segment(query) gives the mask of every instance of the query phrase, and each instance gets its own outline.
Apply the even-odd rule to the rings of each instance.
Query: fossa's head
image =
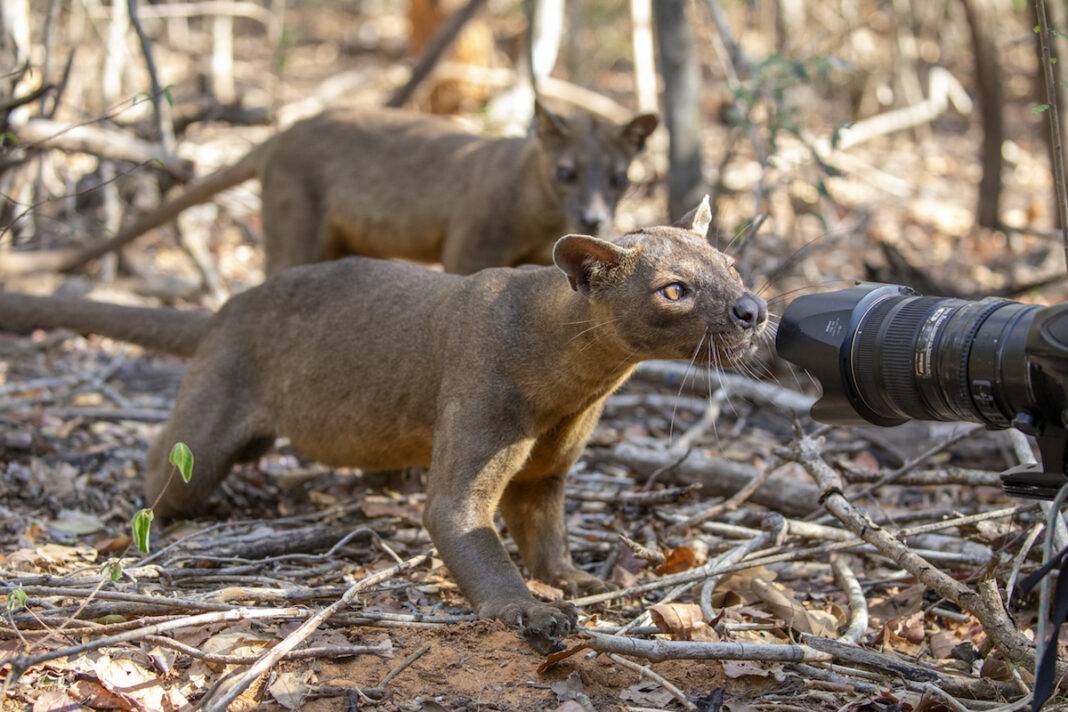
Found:
[[[700,206],[674,226],[646,228],[609,241],[583,235],[568,235],[557,241],[554,251],[554,262],[567,276],[573,289],[587,296],[595,319],[637,358],[705,358],[719,365],[729,365],[753,350],[755,338],[764,331],[767,320],[767,303],[748,290],[734,267],[734,260],[711,245],[706,237],[711,217],[707,196]]]
[[[616,205],[629,186],[628,169],[632,160],[644,147],[646,140],[659,124],[656,114],[641,114],[622,124],[609,121],[584,111],[576,111],[565,116],[551,111],[540,103],[535,102],[534,133],[546,157],[547,178],[563,207],[567,231],[603,237],[611,230]]]

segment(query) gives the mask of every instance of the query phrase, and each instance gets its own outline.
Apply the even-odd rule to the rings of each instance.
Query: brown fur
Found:
[[[181,331],[199,342],[179,391],[173,414],[151,447],[147,462],[146,500],[162,515],[197,514],[235,462],[257,457],[284,435],[302,455],[333,465],[380,469],[429,465],[426,525],[440,555],[479,614],[518,624],[531,642],[542,650],[553,647],[575,621],[569,608],[535,602],[501,544],[492,521],[498,507],[531,575],[576,591],[601,588],[600,581],[571,564],[563,515],[565,476],[579,456],[607,398],[644,358],[689,358],[705,346],[727,361],[749,347],[762,322],[745,328],[732,321],[732,307],[750,298],[728,258],[689,230],[653,227],[609,242],[576,234],[562,238],[554,250],[558,268],[488,269],[466,278],[393,262],[358,257],[288,270],[231,300],[213,317],[193,316]],[[59,325],[137,340],[138,323],[151,335],[159,315],[85,302],[67,317],[69,302],[0,294],[0,326]],[[190,484],[170,479],[169,450],[178,440],[189,444],[197,460]],[[687,298],[668,302],[662,289],[673,282],[687,285]],[[188,340],[174,350],[187,352]]]
[[[467,274],[486,267],[551,262],[551,245],[563,232],[588,232],[584,219],[598,219],[600,235],[609,232],[614,208],[626,187],[626,169],[658,122],[654,115],[640,115],[621,127],[582,111],[563,117],[537,105],[535,128],[527,138],[482,137],[462,130],[450,120],[397,110],[333,110],[299,122],[250,152],[236,164],[196,181],[176,196],[109,239],[61,260],[60,269],[69,270],[115,249],[174,219],[181,211],[254,176],[260,178],[267,274],[293,266],[352,255],[442,263],[446,271]],[[46,255],[0,255],[0,273],[16,273],[57,267]]]

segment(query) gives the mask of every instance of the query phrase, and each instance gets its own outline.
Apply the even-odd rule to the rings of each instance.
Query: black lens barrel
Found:
[[[1027,364],[1023,349],[1030,322],[1038,308],[998,298],[970,301],[950,298],[901,296],[888,298],[869,311],[856,332],[850,357],[851,375],[860,396],[869,408],[891,417],[931,420],[964,420],[984,423],[996,427],[1008,427],[1015,413],[1026,404]]]
[[[1031,371],[1025,350],[1030,327],[1041,307],[993,298],[975,301],[952,298],[916,296],[905,288],[890,285],[864,284],[829,294],[810,295],[794,300],[784,313],[777,340],[779,355],[806,368],[822,382],[824,393],[813,409],[813,417],[825,422],[852,423],[859,417],[878,425],[894,425],[910,419],[977,422],[996,428],[1010,427],[1014,417],[1032,406]]]

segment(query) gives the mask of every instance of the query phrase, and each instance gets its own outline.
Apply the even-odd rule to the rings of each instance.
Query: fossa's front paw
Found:
[[[544,655],[560,650],[565,647],[563,639],[570,635],[577,625],[577,609],[568,602],[543,603],[528,598],[485,602],[479,609],[479,617],[498,619],[511,626],[518,628],[521,635],[534,650]]]

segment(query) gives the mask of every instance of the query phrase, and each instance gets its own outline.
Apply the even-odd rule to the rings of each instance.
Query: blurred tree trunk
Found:
[[[982,175],[979,188],[977,212],[977,223],[983,227],[996,228],[999,222],[1000,209],[1001,176],[1003,163],[1001,150],[1004,138],[1002,79],[997,46],[993,40],[992,31],[998,27],[995,6],[990,0],[962,0],[970,31],[974,61],[975,77],[983,134],[980,156]]]
[[[1033,33],[1035,55],[1039,69],[1034,76],[1033,90],[1035,103],[1039,105],[1047,103],[1048,98],[1042,71],[1042,53],[1039,34]],[[1052,65],[1056,86],[1056,100],[1059,108],[1065,108],[1061,66],[1058,61]],[[1051,27],[1060,29],[1062,27],[1064,12],[1059,11],[1058,3],[1053,3],[1046,6],[1049,23]],[[1053,142],[1049,131],[1044,124],[1040,132],[1046,145],[1051,175],[1053,170]],[[1049,209],[1054,226],[1061,228],[1056,196],[1054,195]],[[1031,27],[1037,26],[1039,22],[1034,2],[1028,1],[1028,6],[1030,11]],[[1058,114],[1059,123],[1058,130],[1063,137],[1065,132],[1063,114]],[[1054,35],[1051,50],[1055,50],[1058,40]],[[1042,117],[1042,124],[1046,123],[1048,117]]]
[[[678,218],[699,202],[704,186],[701,161],[700,140],[700,70],[691,26],[687,19],[687,0],[656,0],[653,4],[655,29],[662,77],[664,86],[663,97],[665,123],[669,134],[669,213],[672,219]]]

